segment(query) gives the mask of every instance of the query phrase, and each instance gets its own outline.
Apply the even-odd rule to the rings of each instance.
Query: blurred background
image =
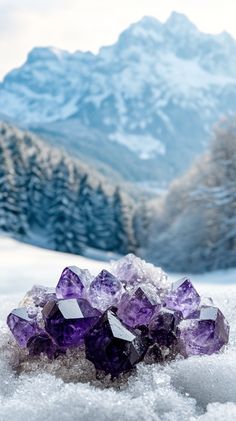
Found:
[[[0,291],[4,292],[12,279],[48,282],[46,278],[60,272],[61,267],[53,272],[52,268],[67,261],[100,268],[101,262],[131,252],[173,273],[214,273],[219,282],[236,281],[236,210],[236,34],[235,20],[236,5],[234,0],[179,0],[174,1],[142,0],[86,0],[42,0],[38,2],[31,0],[0,0],[0,267]],[[68,256],[54,251],[72,254],[85,257]]]

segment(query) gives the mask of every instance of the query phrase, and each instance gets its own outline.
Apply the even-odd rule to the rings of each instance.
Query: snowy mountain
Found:
[[[164,24],[151,17],[145,17],[125,30],[114,45],[101,48],[97,55],[87,52],[78,51],[73,54],[53,48],[35,48],[29,53],[26,63],[21,67],[9,73],[0,86],[0,107],[6,115],[25,127],[31,128],[41,133],[52,142],[62,145],[99,166],[104,167],[105,172],[111,168],[129,179],[138,180],[155,178],[166,181],[183,172],[190,164],[193,158],[203,150],[211,134],[212,127],[222,115],[233,115],[236,110],[236,41],[227,33],[211,35],[200,32],[184,15],[174,12]],[[122,160],[117,160],[116,156],[122,156]]]

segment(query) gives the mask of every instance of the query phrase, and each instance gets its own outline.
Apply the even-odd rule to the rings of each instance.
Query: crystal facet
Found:
[[[65,268],[62,273],[56,288],[56,294],[58,299],[81,298],[83,297],[83,293],[85,288],[88,284],[90,279],[90,275],[87,269],[82,270],[75,266],[70,266]]]
[[[228,343],[229,337],[229,326],[221,311],[215,307],[208,307],[206,306],[201,308],[199,319],[188,320],[180,324],[181,336],[180,334],[181,344],[181,352],[184,356],[208,354],[209,355],[220,350],[224,345]]]
[[[78,346],[83,342],[84,337],[87,332],[97,321],[101,314],[97,309],[92,308],[90,304],[84,299],[68,299],[66,300],[60,300],[56,302],[48,302],[43,309],[43,315],[45,322],[45,329],[54,339],[61,348],[66,348]]]
[[[122,284],[118,279],[109,272],[103,269],[98,275],[92,282],[90,286],[89,293],[89,299],[93,306],[103,311],[109,307],[113,305],[117,305],[124,291]]]
[[[164,346],[169,347],[173,344],[177,344],[178,332],[178,324],[181,319],[181,313],[177,312],[167,309],[163,308],[160,312],[156,312],[152,318],[149,325],[149,334],[153,342],[158,344],[160,346]]]
[[[27,347],[29,351],[29,354],[34,356],[42,354],[45,354],[51,359],[58,355],[58,348],[52,339],[46,332],[43,331],[30,338],[27,343]]]
[[[19,308],[12,311],[9,315],[7,319],[7,324],[19,345],[21,346],[19,347],[26,347],[28,340],[33,336],[39,331],[39,327],[35,318],[29,317],[27,310],[27,308],[22,307],[24,308]]]
[[[107,310],[101,318],[85,337],[86,358],[95,364],[96,369],[101,370],[112,375],[112,377],[116,377],[120,374],[128,371],[134,367],[136,363],[142,360],[148,347],[147,340],[141,336],[140,332],[128,329],[125,327],[112,310]]]
[[[117,315],[127,326],[132,327],[143,325],[147,326],[156,309],[161,307],[161,302],[158,296],[154,294],[148,289],[144,287],[138,287],[135,291],[131,293],[127,293],[122,296],[121,301],[118,307]]]
[[[199,295],[188,278],[183,278],[173,284],[171,290],[168,294],[164,299],[167,308],[174,310],[178,310],[182,312],[184,318],[190,317],[192,313],[197,310],[200,302],[200,297]]]

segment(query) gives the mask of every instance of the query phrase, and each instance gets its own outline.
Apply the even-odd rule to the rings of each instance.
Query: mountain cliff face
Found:
[[[97,55],[87,52],[77,52],[73,54],[53,48],[35,48],[29,53],[26,63],[20,68],[8,73],[0,87],[0,109],[9,117],[24,126],[36,130],[52,141],[63,145],[89,160],[119,172],[128,179],[139,180],[157,178],[165,182],[182,172],[189,166],[193,158],[203,150],[211,134],[212,126],[223,115],[230,115],[236,111],[236,42],[229,34],[209,35],[201,32],[183,15],[174,12],[164,24],[151,17],[145,17],[125,30],[114,45],[102,48]],[[117,160],[114,156],[120,156],[125,158]]]

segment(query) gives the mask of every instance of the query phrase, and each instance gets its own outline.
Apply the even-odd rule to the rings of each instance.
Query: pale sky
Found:
[[[10,70],[21,65],[25,60],[28,52],[35,46],[54,46],[71,51],[80,50],[90,50],[96,53],[100,46],[111,44],[117,40],[119,33],[132,23],[140,19],[145,15],[153,16],[164,22],[173,10],[184,13],[203,31],[211,33],[218,33],[227,29],[236,39],[236,0],[0,0],[0,80]]]

